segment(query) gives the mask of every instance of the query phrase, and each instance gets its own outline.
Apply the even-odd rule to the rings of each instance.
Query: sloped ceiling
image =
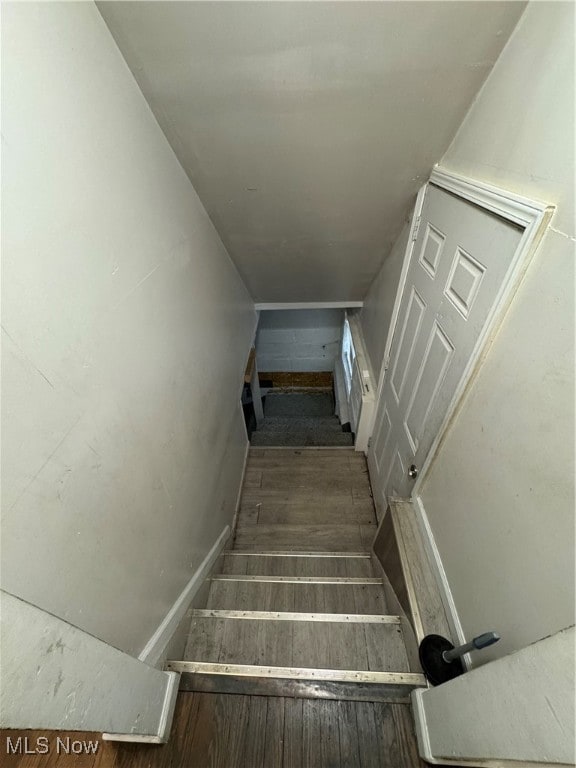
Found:
[[[181,163],[190,178],[254,298],[257,302],[361,301],[401,227],[417,191],[445,150],[525,7],[518,2],[403,2],[102,2],[97,6]]]

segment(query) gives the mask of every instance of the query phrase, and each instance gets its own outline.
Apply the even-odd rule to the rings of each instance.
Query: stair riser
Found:
[[[331,393],[273,393],[269,392],[265,401],[265,415],[271,417],[293,417],[297,418],[308,417],[330,417],[334,415],[335,405]]]
[[[316,420],[312,419],[307,420],[295,419],[266,419],[258,429],[259,432],[282,431],[293,431],[300,430],[305,431],[317,429],[337,432],[341,433],[343,432],[341,424],[337,419],[331,420],[320,419]]]
[[[352,434],[342,432],[326,433],[323,435],[317,435],[305,433],[293,434],[287,434],[283,432],[275,432],[269,433],[256,431],[252,434],[251,441],[251,445],[256,446],[288,446],[292,447],[327,446],[352,446],[354,442]]]
[[[410,691],[423,686],[406,684],[399,685],[389,684],[370,684],[324,681],[250,677],[229,675],[182,673],[180,681],[180,690],[187,691],[229,694],[236,694],[300,698],[399,703],[410,704]]]
[[[381,585],[328,584],[241,582],[222,581],[213,581],[207,605],[207,609],[234,610],[313,612],[330,613],[354,613],[387,614],[388,612]]]
[[[223,559],[221,573],[226,574],[238,574],[300,576],[308,576],[371,577],[376,576],[369,556],[352,558],[338,557],[332,557],[316,558],[312,556],[286,557],[263,556],[259,557],[226,555]]]

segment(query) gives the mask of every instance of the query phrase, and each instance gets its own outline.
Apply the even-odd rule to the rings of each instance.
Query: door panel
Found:
[[[406,433],[413,452],[417,451],[425,428],[427,419],[431,411],[454,350],[450,341],[443,332],[439,324],[435,321],[422,362],[414,383],[414,387],[407,408],[404,424]]]
[[[397,403],[399,402],[404,386],[407,372],[413,357],[415,344],[418,337],[425,309],[425,303],[413,286],[408,308],[406,313],[395,359],[391,372],[391,388]]]
[[[386,451],[387,445],[391,435],[392,426],[387,409],[384,407],[379,425],[377,429],[377,439],[374,448],[374,453],[379,472],[381,472],[381,467],[380,462]]]
[[[409,265],[390,353],[391,366],[386,375],[377,410],[374,433],[368,457],[375,497],[384,505],[389,494],[409,497],[415,480],[407,476],[411,465],[421,468],[437,435],[479,341],[492,319],[523,232],[521,228],[432,185],[428,185],[421,213],[421,223]]]
[[[448,279],[445,294],[466,321],[467,320],[479,291],[482,278],[485,272],[485,267],[461,249],[457,248],[452,268]]]
[[[433,280],[435,278],[438,265],[440,261],[445,240],[445,236],[427,222],[422,248],[419,259],[420,264],[430,276]]]
[[[398,496],[401,494],[401,490],[403,479],[405,472],[405,466],[398,445],[395,448],[391,465],[389,478],[387,486],[390,490],[389,493],[393,496]]]

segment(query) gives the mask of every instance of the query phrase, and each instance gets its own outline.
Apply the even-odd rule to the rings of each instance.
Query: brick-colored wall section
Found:
[[[259,372],[259,379],[261,383],[272,381],[272,387],[317,387],[321,388],[332,387],[333,383],[333,372]]]

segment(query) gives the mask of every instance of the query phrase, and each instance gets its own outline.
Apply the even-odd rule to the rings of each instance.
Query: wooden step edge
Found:
[[[401,673],[263,666],[185,661],[168,661],[165,669],[180,673],[180,690],[219,693],[232,693],[250,695],[279,696],[344,700],[409,703],[411,690],[426,686],[425,676],[414,673]]]
[[[274,611],[236,610],[216,609],[194,609],[191,613],[192,618],[204,618],[246,620],[318,622],[351,624],[349,623],[374,624],[401,624],[400,616],[373,614],[351,614],[317,613]]]
[[[209,578],[213,581],[257,582],[266,583],[317,584],[327,584],[342,585],[346,584],[357,585],[383,585],[383,578],[361,577],[323,577],[301,576],[271,576],[236,574],[216,574]]]
[[[407,672],[392,672],[353,670],[344,670],[325,668],[291,667],[226,663],[168,660],[164,670],[182,673],[231,675],[237,676],[316,680],[342,682],[373,683],[418,686],[427,687],[426,679],[422,674]]]
[[[332,558],[352,558],[371,559],[371,552],[319,551],[264,551],[242,550],[229,550],[223,552],[223,556],[234,556],[275,557],[299,557]]]

